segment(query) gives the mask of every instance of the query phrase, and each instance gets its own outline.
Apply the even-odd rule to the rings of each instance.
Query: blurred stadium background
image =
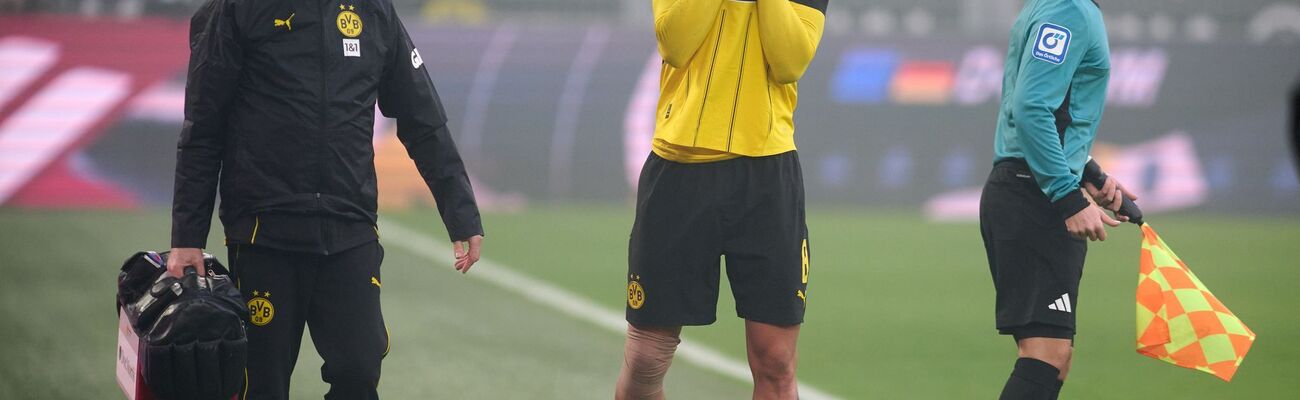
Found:
[[[431,70],[486,212],[488,264],[464,278],[451,273],[431,199],[386,121],[377,123],[376,142],[387,253],[385,311],[395,341],[380,391],[389,398],[608,398],[619,366],[626,241],[635,173],[646,156],[652,131],[658,69],[647,0],[394,0]],[[979,188],[988,169],[1007,30],[1021,3],[1016,0],[832,0],[820,53],[802,83],[797,135],[806,176],[814,252],[809,318],[801,342],[800,381],[832,397],[907,399],[992,398],[1005,378],[1014,347],[992,330],[992,292],[974,219]],[[1063,398],[1293,399],[1300,330],[1292,305],[1300,303],[1300,181],[1287,147],[1285,100],[1300,77],[1300,0],[1135,0],[1101,1],[1111,36],[1114,63],[1109,102],[1096,153],[1101,163],[1139,194],[1154,226],[1213,290],[1260,335],[1255,347],[1231,385],[1140,357],[1133,352],[1133,291],[1139,238],[1133,227],[1114,228],[1112,240],[1092,246],[1080,309],[1078,357]],[[0,399],[107,399],[119,396],[112,377],[114,317],[109,306],[118,262],[136,250],[166,247],[175,143],[182,117],[188,17],[201,0],[0,0],[0,313]],[[746,398],[741,327],[724,294],[717,325],[686,331],[691,344],[670,375],[669,395],[676,398]],[[320,398],[319,359],[308,349],[299,364],[295,398]],[[215,231],[209,251],[226,256]]]

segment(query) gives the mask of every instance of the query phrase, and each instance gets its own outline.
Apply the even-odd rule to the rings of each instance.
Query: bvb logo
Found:
[[[344,6],[340,4],[340,12],[337,17],[337,26],[340,32],[345,36],[351,38],[355,38],[359,36],[363,29],[363,24],[359,15],[354,12],[356,6]]]
[[[254,290],[253,298],[248,301],[247,304],[250,314],[250,321],[253,325],[260,326],[264,326],[270,323],[274,317],[275,313],[274,307],[269,298],[271,294],[268,292],[261,292],[263,297],[259,297],[259,292]]]
[[[639,282],[632,280],[627,287],[627,301],[630,308],[635,309],[639,309],[645,304],[645,294],[643,288]]]

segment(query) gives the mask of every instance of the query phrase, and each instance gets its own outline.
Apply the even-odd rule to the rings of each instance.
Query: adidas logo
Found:
[[[1071,307],[1068,293],[1066,293],[1052,303],[1048,305],[1049,309],[1063,312],[1072,313],[1072,309]]]

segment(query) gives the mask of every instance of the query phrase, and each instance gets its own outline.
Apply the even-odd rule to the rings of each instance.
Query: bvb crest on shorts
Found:
[[[274,307],[270,300],[271,294],[269,291],[265,292],[260,292],[255,290],[252,297],[247,303],[250,315],[250,322],[256,326],[264,326],[268,324],[273,320],[275,313]]]
[[[628,306],[633,309],[639,309],[645,304],[645,295],[644,290],[640,283],[637,280],[640,276],[629,275],[630,281],[627,287],[627,298]]]
[[[337,17],[337,26],[340,32],[345,36],[351,38],[355,38],[359,36],[363,29],[363,24],[359,15],[354,12],[356,6],[352,5],[345,6],[342,4],[339,5],[340,12]]]

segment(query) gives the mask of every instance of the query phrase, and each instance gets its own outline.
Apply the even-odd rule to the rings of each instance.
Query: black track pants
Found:
[[[285,251],[254,245],[231,245],[228,250],[231,269],[248,304],[251,322],[248,326],[249,349],[246,386],[239,399],[268,400],[285,400],[289,398],[289,385],[300,347],[304,326],[309,326],[316,349],[324,361],[320,376],[331,387],[325,398],[329,400],[355,400],[376,399],[382,360],[388,351],[389,341],[380,306],[382,247],[375,241],[336,254],[322,255]]]

